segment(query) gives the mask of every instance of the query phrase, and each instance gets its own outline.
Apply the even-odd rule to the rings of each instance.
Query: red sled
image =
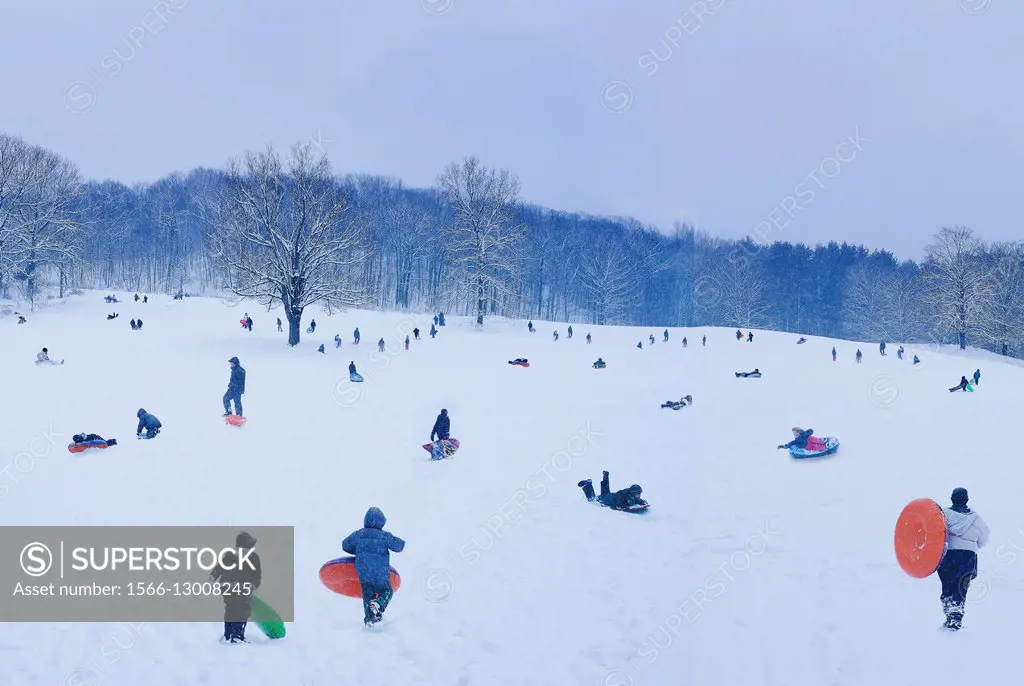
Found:
[[[68,447],[68,451],[75,454],[84,452],[91,449],[105,449],[110,446],[105,442],[95,442],[72,443]]]
[[[897,521],[894,536],[894,547],[898,563],[909,576],[916,578],[925,578],[932,574],[939,566],[946,552],[948,540],[948,533],[946,519],[941,507],[933,499],[921,498],[912,501],[905,506]]]
[[[319,569],[319,577],[324,586],[338,594],[358,599],[362,599],[362,589],[354,565],[355,557],[342,557],[327,562]],[[401,585],[401,577],[394,567],[390,567],[389,580],[393,591],[397,591]]]
[[[247,419],[246,417],[240,415],[236,415],[232,414],[224,417],[226,424],[237,427],[242,427],[246,423]]]

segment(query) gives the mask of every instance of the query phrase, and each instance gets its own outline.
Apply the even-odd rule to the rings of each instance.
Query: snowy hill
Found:
[[[877,343],[863,343],[864,364],[854,364],[855,343],[813,338],[799,347],[793,334],[758,332],[750,344],[721,329],[672,329],[665,344],[658,329],[575,326],[575,338],[565,339],[565,325],[491,320],[483,332],[456,317],[431,341],[428,316],[354,311],[331,317],[314,312],[318,331],[291,350],[272,322],[280,313],[214,299],[154,297],[149,304],[106,305],[97,292],[29,316],[27,325],[0,318],[0,375],[5,387],[0,438],[0,517],[8,525],[294,525],[296,533],[296,621],[283,641],[270,643],[250,625],[251,646],[227,647],[216,642],[222,627],[214,624],[7,624],[2,635],[5,685],[139,685],[531,684],[613,686],[655,684],[820,686],[824,684],[995,683],[1007,674],[1024,597],[1024,565],[1015,564],[1024,539],[1019,493],[1024,471],[1017,449],[1003,439],[1019,411],[1024,369],[989,356],[907,347],[907,360],[878,356]],[[947,505],[950,489],[963,485],[992,529],[960,634],[943,633],[937,579],[914,580],[902,574],[891,551],[894,521],[906,501],[927,495]],[[364,630],[360,602],[327,592],[316,576],[372,504],[383,508],[390,530],[407,540],[406,551],[391,557],[404,578],[379,632]],[[599,478],[609,469],[613,490],[640,483],[653,510],[643,517],[588,505],[576,483]],[[795,461],[775,446],[789,440],[792,425],[842,439],[839,454],[820,461]],[[234,354],[248,370],[245,429],[223,426],[220,405]],[[448,408],[461,449],[453,460],[433,464],[421,448],[441,407]],[[96,454],[69,455],[64,447],[79,430],[118,437],[122,445]],[[159,416],[165,429],[154,442],[132,439],[139,406]],[[974,394],[946,392],[980,365],[983,380]],[[43,345],[65,366],[40,368],[31,363]],[[696,403],[676,413],[658,406],[688,393]],[[350,385],[346,366],[353,359],[367,382]],[[407,353],[400,342],[417,324],[423,333]],[[238,325],[246,307],[256,323],[251,334]],[[756,366],[765,374],[760,380],[733,377]],[[529,357],[529,369],[511,367],[506,360]],[[131,317],[143,317],[144,331],[129,330]],[[599,355],[609,368],[590,369]],[[350,344],[356,325],[363,343]]]

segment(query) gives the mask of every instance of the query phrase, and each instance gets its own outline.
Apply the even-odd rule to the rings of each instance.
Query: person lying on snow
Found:
[[[813,452],[822,451],[826,449],[825,442],[821,439],[812,435],[813,429],[804,430],[796,426],[792,430],[795,439],[787,444],[779,445],[777,449],[789,449],[794,447],[804,449]]]
[[[600,495],[595,495],[591,479],[581,480],[578,484],[588,501],[596,501],[600,504],[609,508],[622,511],[633,511],[646,508],[649,504],[640,497],[642,493],[642,489],[639,485],[635,484],[614,493],[610,491],[608,471],[603,471],[603,476],[600,486]]]
[[[960,383],[956,386],[949,389],[950,392],[965,391],[969,383],[969,382],[966,376],[962,376]]]
[[[111,320],[116,318],[118,317],[118,313],[111,313],[106,316],[106,320]]]
[[[142,438],[151,439],[158,435],[162,426],[160,422],[154,415],[150,414],[144,409],[140,408],[137,413],[139,421],[137,429],[137,438]],[[141,435],[144,429],[146,432],[145,436]]]
[[[528,364],[528,358],[516,358],[516,359],[509,361],[508,364],[513,365],[520,365],[520,366]]]
[[[79,434],[75,434],[72,438],[74,443],[77,444],[95,442],[100,442],[104,443],[108,446],[118,445],[116,439],[105,439],[100,435],[92,433],[81,433]]]
[[[661,405],[661,408],[669,408],[674,410],[678,410],[682,408],[693,404],[692,396],[688,395],[677,401],[670,400]]]
[[[802,337],[798,339],[797,344],[802,344],[806,343],[807,339],[804,337]]]
[[[355,556],[354,566],[363,592],[364,624],[369,625],[379,622],[393,595],[393,591],[390,580],[390,552],[400,553],[404,550],[405,541],[382,529],[387,521],[382,511],[376,507],[370,507],[364,517],[364,526],[344,539],[342,545],[344,552]]]
[[[739,372],[735,373],[737,378],[761,378],[761,374],[759,369],[755,368],[755,370],[751,372]]]

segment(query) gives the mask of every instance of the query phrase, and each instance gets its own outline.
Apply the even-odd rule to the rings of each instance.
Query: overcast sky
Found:
[[[968,224],[989,240],[1024,239],[1019,207],[1024,167],[1024,3],[1019,0],[642,0],[304,0],[297,2],[222,0],[35,0],[5,5],[0,23],[0,130],[68,156],[88,178],[146,181],[199,166],[221,166],[244,150],[318,140],[338,171],[393,175],[414,186],[429,186],[447,163],[471,154],[519,175],[523,200],[559,209],[632,216],[668,231],[677,219],[719,236],[805,241],[849,240],[914,258],[942,224]]]

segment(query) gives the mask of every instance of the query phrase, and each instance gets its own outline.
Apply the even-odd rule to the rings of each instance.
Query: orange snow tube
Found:
[[[940,564],[946,552],[948,535],[944,513],[938,503],[928,498],[920,498],[912,501],[905,506],[897,521],[894,537],[894,544],[897,560],[902,569],[910,576],[916,578],[924,578],[932,574]]]

